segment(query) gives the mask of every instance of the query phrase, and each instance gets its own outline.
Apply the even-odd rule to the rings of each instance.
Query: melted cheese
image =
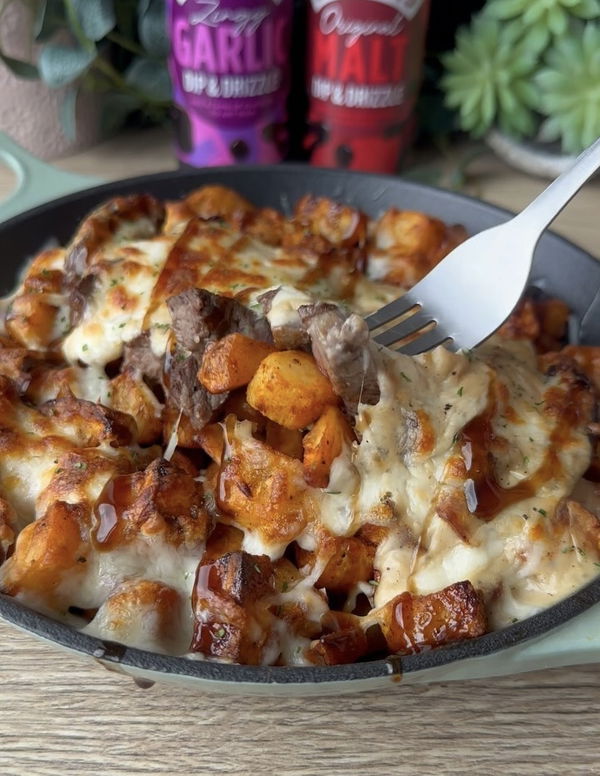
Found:
[[[325,592],[317,589],[328,559],[317,555],[323,535],[351,537],[367,524],[388,530],[376,550],[374,565],[378,586],[359,580],[351,589],[344,608],[350,612],[359,594],[365,594],[374,607],[381,607],[405,590],[424,595],[465,579],[484,592],[492,628],[527,616],[571,593],[596,575],[599,554],[577,526],[555,518],[558,504],[569,495],[600,516],[600,488],[581,480],[590,460],[590,445],[584,428],[575,424],[556,451],[556,466],[532,493],[508,500],[490,519],[478,514],[477,487],[470,469],[474,453],[466,434],[472,422],[488,413],[490,433],[502,449],[495,457],[494,483],[503,492],[526,483],[544,466],[558,419],[543,408],[548,389],[560,391],[559,376],[548,382],[537,369],[533,350],[529,345],[491,342],[474,354],[451,354],[442,348],[413,359],[371,345],[381,396],[376,406],[360,404],[355,421],[357,440],[333,460],[327,489],[308,488],[298,464],[290,486],[311,505],[293,540],[317,559],[300,580],[271,596],[271,610],[294,603],[316,629],[329,610]],[[332,263],[309,248],[274,247],[217,221],[201,222],[183,208],[179,221],[173,209],[168,233],[140,241],[140,224],[123,223],[94,257],[95,280],[77,325],[67,331],[69,295],[47,292],[45,301],[57,308],[51,339],[59,341],[70,370],[65,383],[78,398],[110,407],[110,383],[103,367],[121,357],[125,344],[148,331],[154,354],[164,356],[171,336],[167,298],[194,286],[235,298],[256,309],[264,291],[275,290],[266,316],[272,328],[300,327],[298,308],[317,299],[342,301],[345,306],[364,315],[398,296],[399,288],[383,282],[397,261],[392,225],[370,230],[369,278],[356,272],[348,282],[348,265]],[[74,573],[58,573],[54,593],[74,608],[98,611],[82,630],[92,635],[159,652],[186,654],[193,634],[192,589],[203,546],[190,550],[169,543],[163,535],[140,535],[119,547],[101,551],[91,546],[85,564]],[[78,420],[70,417],[59,426],[26,404],[7,401],[3,408],[0,465],[0,494],[17,512],[17,531],[44,514],[55,501],[85,505],[93,531],[92,508],[108,481],[120,472],[141,468],[150,458],[176,456],[180,415],[162,449],[143,450],[134,445],[114,447],[107,442],[80,451]],[[304,665],[310,640],[274,613],[260,661]],[[266,532],[262,523],[242,524],[244,551],[280,559],[291,541]],[[46,591],[22,589],[17,596],[25,603],[81,628],[83,620],[52,602]],[[161,586],[175,597],[172,625],[165,627],[165,612],[135,593],[136,583]],[[81,454],[83,470],[76,479],[61,472],[61,456]],[[64,269],[65,251],[59,248],[35,260],[48,270]],[[37,402],[54,399],[65,386],[50,379],[38,390]],[[240,442],[257,445],[251,422],[238,422],[233,433]],[[208,472],[197,477],[210,488]],[[265,508],[264,523],[273,516]]]

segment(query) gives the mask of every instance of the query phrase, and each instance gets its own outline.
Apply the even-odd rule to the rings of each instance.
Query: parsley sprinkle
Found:
[[[462,396],[463,394],[464,387],[462,385],[458,390],[457,392],[458,396]]]
[[[402,370],[400,373],[403,378],[408,382],[412,382],[412,381]]]
[[[453,444],[456,444],[460,437],[460,433],[458,432],[454,434],[452,441]]]
[[[527,466],[529,463],[529,458],[528,456],[524,456],[523,458],[523,462],[524,466]]]
[[[171,324],[167,323],[154,323],[154,328],[165,331],[169,329]]]
[[[369,582],[370,585],[376,587],[379,585],[379,581],[374,579],[369,580]]]
[[[220,626],[215,632],[215,636],[220,639],[221,637],[222,639],[225,635],[225,631],[224,627]]]
[[[286,592],[287,592],[289,588],[289,584],[288,581],[284,581],[281,588],[281,592],[285,593]]]
[[[341,491],[332,491],[328,490],[327,489],[326,494],[331,495],[340,495],[341,493]]]
[[[534,441],[534,440],[530,435],[529,440],[529,441],[533,443]]]
[[[82,351],[85,352],[88,350],[88,344],[84,344],[82,347]]]
[[[78,461],[80,462],[75,463],[74,467],[77,469],[82,470],[88,469],[87,468],[87,463],[82,461]]]
[[[127,322],[123,322],[121,323],[120,323],[118,328],[122,328],[125,327],[126,323]]]
[[[600,562],[596,561],[594,561],[594,565],[598,567],[600,567]]]

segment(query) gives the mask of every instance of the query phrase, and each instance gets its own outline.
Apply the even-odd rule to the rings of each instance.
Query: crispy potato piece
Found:
[[[536,344],[539,351],[543,352],[559,349],[566,336],[568,319],[570,311],[568,306],[562,301],[557,299],[548,299],[535,302],[535,309],[540,325],[540,333]]]
[[[337,665],[355,662],[368,653],[369,647],[366,635],[361,626],[359,618],[351,614],[343,612],[330,612],[322,618],[324,634],[317,640],[312,642],[304,654],[310,662],[319,665]]]
[[[561,350],[561,353],[573,359],[579,367],[593,383],[597,391],[600,393],[600,347],[596,346],[568,345]]]
[[[56,428],[56,432],[67,438],[80,447],[94,447],[108,441],[113,447],[131,444],[137,437],[137,429],[134,419],[129,415],[70,395],[65,397],[49,401],[40,406],[39,412],[51,420],[51,424]]]
[[[27,292],[15,297],[5,318],[6,329],[12,338],[25,347],[31,350],[45,350],[54,337],[55,320],[60,308],[45,300],[45,295],[32,292]]]
[[[247,394],[248,403],[271,420],[289,429],[301,429],[313,422],[322,414],[326,406],[337,404],[339,400],[329,380],[319,369],[313,357],[303,351],[291,350],[272,353],[263,360],[248,387]]]
[[[306,195],[298,201],[295,210],[295,217],[303,226],[308,226],[313,233],[321,236],[334,245],[342,247],[348,247],[365,244],[366,238],[367,217],[359,210],[324,197],[315,197],[311,195]]]
[[[264,541],[284,547],[300,533],[313,514],[314,506],[304,481],[301,462],[273,450],[265,444],[251,437],[241,439],[234,433],[229,439],[229,458],[222,463],[217,490],[219,508],[231,515],[240,526],[259,534]]]
[[[25,591],[58,603],[65,601],[65,593],[59,590],[64,572],[69,572],[70,577],[79,573],[84,567],[89,550],[88,535],[88,510],[82,505],[57,501],[49,508],[44,516],[26,526],[18,535],[14,553],[2,567],[0,589],[11,596]]]
[[[207,540],[205,551],[202,557],[201,565],[204,565],[212,563],[224,555],[241,551],[244,536],[243,532],[233,526],[227,525],[223,523],[217,523]]]
[[[139,444],[150,444],[160,439],[162,431],[161,414],[162,407],[150,389],[141,379],[136,379],[130,372],[123,372],[110,381],[110,402],[113,408],[132,417],[137,427],[137,440]]]
[[[231,552],[211,563],[199,565],[192,600],[194,614],[194,632],[191,649],[204,655],[226,658],[245,664],[256,665],[261,662],[262,653],[270,634],[271,617],[264,599],[273,593],[272,578],[272,564],[265,555],[257,556],[242,552]]]
[[[188,644],[182,619],[183,602],[179,593],[171,587],[157,581],[139,579],[124,582],[117,587],[100,607],[92,623],[92,632],[98,632],[104,638],[146,649],[174,654],[181,654],[187,650]]]
[[[328,406],[313,427],[305,436],[303,440],[303,457],[304,475],[307,483],[314,487],[325,488],[328,484],[332,461],[339,456],[346,444],[351,444],[354,438],[353,431],[342,412],[336,406]]]
[[[224,445],[225,445],[224,430],[221,424],[220,423],[209,424],[197,432],[197,436],[200,441],[201,447],[210,457],[213,461],[220,464],[222,460]]]
[[[540,335],[540,324],[536,312],[535,305],[531,299],[523,299],[503,325],[499,328],[498,333],[501,337],[512,340],[525,339],[535,341]]]
[[[215,394],[222,393],[247,385],[250,381],[264,358],[275,351],[274,347],[267,343],[256,340],[237,332],[228,335],[217,341],[208,344],[203,355],[201,366],[198,372],[198,380],[211,393]]]
[[[317,551],[313,552],[296,547],[296,561],[299,568],[306,566],[313,567],[317,561],[327,560],[327,564],[316,583],[316,587],[320,588],[324,587],[329,591],[337,593],[347,593],[360,581],[367,581],[373,578],[373,563],[376,549],[376,545],[372,544],[358,536],[340,537],[324,534],[320,539]]]
[[[466,239],[466,232],[461,226],[448,226],[441,221],[424,213],[407,210],[399,210],[392,208],[385,212],[376,224],[374,234],[375,249],[369,256],[368,276],[408,288],[415,284],[457,245]],[[382,262],[382,267],[378,266]]]
[[[263,208],[258,210],[253,214],[246,218],[244,224],[244,232],[257,238],[268,245],[276,246],[281,244],[283,234],[289,223],[285,218],[281,212],[270,208]]]
[[[95,508],[96,524],[93,535],[96,546],[106,550],[115,548],[135,539],[140,534],[147,536],[163,535],[165,541],[177,547],[183,546],[187,549],[199,549],[205,541],[209,525],[209,517],[206,510],[202,487],[194,477],[162,459],[156,459],[144,471],[119,476],[109,481],[98,498]]]
[[[195,215],[204,220],[221,219],[237,226],[241,225],[245,217],[254,213],[255,209],[251,203],[235,191],[227,187],[219,185],[207,185],[194,191],[184,200],[185,204]]]
[[[130,196],[116,197],[100,205],[85,218],[79,227],[68,249],[65,264],[68,283],[73,284],[76,279],[84,276],[92,265],[103,256],[102,249],[111,243],[118,243],[126,240],[151,238],[160,232],[165,216],[164,204],[148,194],[135,194]]]
[[[439,591],[426,595],[417,595],[407,592],[398,595],[378,610],[377,616],[390,651],[406,654],[418,652],[425,648],[440,646],[456,641],[476,637],[484,634],[487,630],[487,616],[482,596],[468,580],[451,585]]]
[[[302,460],[303,452],[302,434],[299,430],[289,429],[267,419],[266,427],[265,440],[268,445],[275,450],[295,459]]]
[[[0,566],[12,554],[16,537],[16,513],[12,506],[4,499],[0,497]]]

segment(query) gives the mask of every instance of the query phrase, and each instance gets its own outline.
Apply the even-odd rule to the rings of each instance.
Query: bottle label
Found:
[[[401,153],[409,143],[412,131],[412,116],[420,79],[425,31],[428,15],[428,0],[311,0],[309,24],[309,131],[305,141],[314,164],[341,166],[385,172],[394,172]]]
[[[285,105],[289,84],[289,56],[292,8],[292,0],[171,0],[169,16],[171,43],[170,70],[174,88],[175,116],[180,160],[194,166],[228,164],[236,162],[274,162],[280,160],[285,149]]]

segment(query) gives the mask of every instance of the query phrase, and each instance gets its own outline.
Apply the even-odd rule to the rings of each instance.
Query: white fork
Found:
[[[520,213],[505,223],[476,234],[453,250],[422,280],[405,294],[367,317],[366,321],[377,342],[409,355],[421,353],[443,343],[452,350],[471,349],[482,342],[501,326],[516,306],[525,288],[531,269],[534,251],[541,234],[600,166],[600,137],[580,155],[571,168],[562,174]],[[565,278],[568,283],[568,267],[565,267]],[[383,331],[376,333],[383,326],[388,327]]]

